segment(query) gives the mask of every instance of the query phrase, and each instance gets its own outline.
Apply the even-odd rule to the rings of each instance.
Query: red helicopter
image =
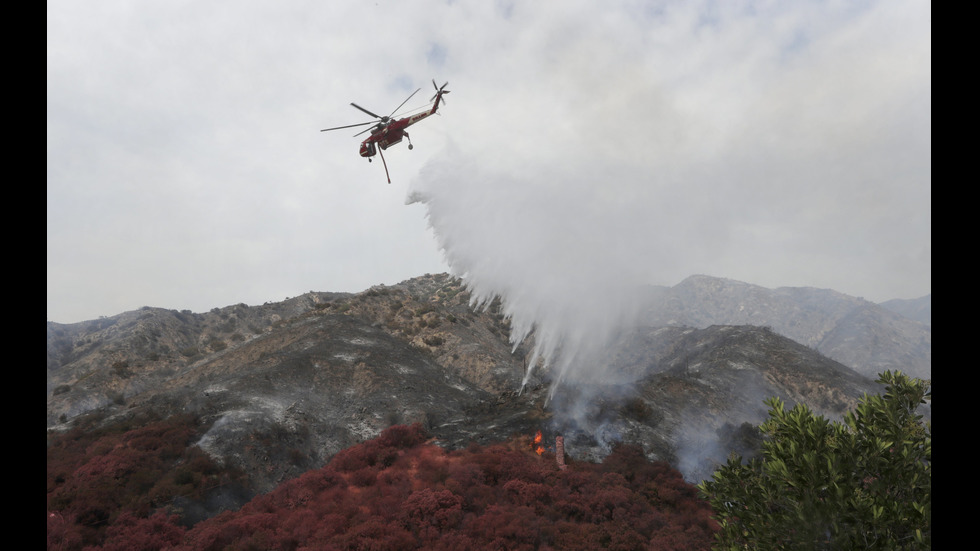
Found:
[[[371,135],[360,144],[359,154],[371,161],[371,157],[407,138],[409,142],[408,149],[413,149],[409,135],[405,129],[423,119],[436,113],[440,102],[445,103],[444,95],[450,93],[444,88],[448,85],[448,81],[439,88],[433,78],[432,83],[437,93],[429,100],[435,100],[431,109],[406,117],[395,120],[390,118],[421,89],[417,89],[388,116],[380,116],[352,102],[352,106],[379,120],[379,122],[372,121],[344,126],[322,129],[321,132],[374,124],[374,126],[355,135],[356,137],[370,130]],[[386,163],[382,153],[381,155],[389,185],[391,182]]]

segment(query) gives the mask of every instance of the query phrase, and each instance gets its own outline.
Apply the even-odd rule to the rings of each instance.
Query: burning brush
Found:
[[[555,449],[556,462],[560,470],[565,470],[567,466],[564,459],[564,441],[563,436],[559,435],[555,439]],[[537,431],[530,444],[534,451],[540,456],[545,452],[545,448],[542,444],[543,436],[541,431]]]
[[[546,449],[541,445],[542,439],[542,432],[538,431],[534,437],[532,441],[532,446],[534,447],[535,451],[540,457]]]

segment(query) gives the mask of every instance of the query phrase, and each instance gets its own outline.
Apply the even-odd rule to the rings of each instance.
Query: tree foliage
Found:
[[[762,456],[746,462],[733,453],[726,464],[698,487],[710,502],[722,527],[716,536],[721,549],[929,549],[931,545],[931,423],[924,423],[916,408],[931,400],[931,383],[886,370],[877,381],[886,387],[883,395],[865,395],[854,411],[847,413],[842,421],[831,422],[799,403],[788,412],[778,398],[768,398],[769,417],[760,427],[767,438],[763,443]]]

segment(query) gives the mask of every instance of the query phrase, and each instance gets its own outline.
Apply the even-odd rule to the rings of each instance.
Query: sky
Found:
[[[356,292],[430,273],[450,272],[466,278],[478,298],[502,295],[518,332],[555,330],[554,347],[596,327],[562,324],[587,315],[610,321],[622,315],[635,284],[672,285],[700,273],[768,287],[799,286],[827,288],[876,302],[931,294],[931,4],[924,0],[838,1],[467,1],[143,0],[139,2],[48,0],[47,9],[47,320],[69,324],[150,306],[198,312],[240,303],[258,305],[313,291]],[[387,184],[383,165],[357,156],[361,127],[321,133],[324,128],[370,121],[350,103],[387,115],[414,92],[404,111],[424,109],[433,94],[433,80],[451,90],[439,112],[409,129],[414,150],[401,143],[384,152],[392,182]]]

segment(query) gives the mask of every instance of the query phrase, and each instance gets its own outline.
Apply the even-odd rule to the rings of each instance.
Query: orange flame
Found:
[[[543,446],[539,445],[542,440],[542,434],[539,430],[534,437],[533,442],[536,446],[535,451],[539,456],[542,455],[545,450]]]

